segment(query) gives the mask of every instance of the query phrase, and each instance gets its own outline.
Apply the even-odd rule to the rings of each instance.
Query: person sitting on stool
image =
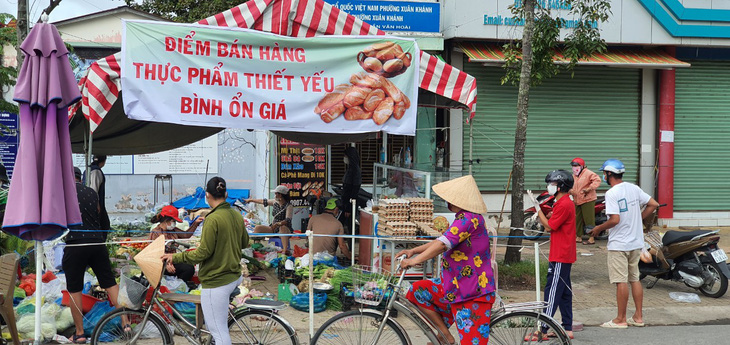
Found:
[[[337,204],[338,200],[335,198],[330,198],[327,202],[325,208],[324,213],[313,216],[309,221],[307,230],[312,230],[314,234],[321,235],[328,235],[333,237],[313,237],[313,252],[318,253],[324,251],[328,251],[331,255],[336,256],[338,244],[342,254],[346,257],[351,257],[345,240],[341,237],[334,237],[340,235],[344,235],[344,229],[341,222],[335,217],[339,212],[339,208]]]
[[[184,239],[192,236],[199,225],[205,218],[201,216],[196,218],[190,228],[185,232],[176,227],[177,222],[182,222],[179,217],[178,209],[171,205],[163,207],[160,212],[152,218],[151,223],[159,223],[156,227],[151,230],[150,236],[150,240],[154,240],[161,235],[164,235],[166,240]],[[194,266],[186,263],[181,263],[173,264],[170,260],[166,267],[165,275],[175,276],[186,282],[190,282],[195,272]],[[177,252],[177,247],[168,243],[165,247],[165,253],[173,254]]]

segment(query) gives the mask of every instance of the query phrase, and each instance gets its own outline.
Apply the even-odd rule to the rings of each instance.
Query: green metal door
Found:
[[[627,169],[625,180],[636,183],[639,159],[640,91],[640,70],[600,67],[577,67],[573,79],[570,73],[564,72],[533,88],[530,94],[527,140],[525,156],[525,187],[536,191],[545,189],[544,176],[554,169],[570,169],[569,162],[576,157],[581,157],[586,160],[588,167],[596,173],[605,159],[617,158],[623,161]],[[504,191],[511,171],[516,119],[517,87],[499,83],[505,71],[499,67],[485,67],[480,64],[465,62],[465,71],[476,77],[478,88],[478,98],[477,113],[473,121],[474,149],[474,175],[482,191]],[[464,125],[464,165],[468,164],[469,125]]]
[[[691,61],[692,68],[676,69],[675,130],[675,140],[674,211],[725,210],[730,209],[730,186],[728,182],[730,173],[730,62],[711,62]]]

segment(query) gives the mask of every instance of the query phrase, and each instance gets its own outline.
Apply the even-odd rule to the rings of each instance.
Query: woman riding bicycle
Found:
[[[249,238],[242,216],[233,209],[226,201],[226,181],[219,177],[214,177],[208,181],[206,188],[206,200],[213,210],[206,216],[205,227],[200,244],[195,250],[174,254],[166,254],[162,256],[163,260],[177,263],[200,264],[198,275],[202,285],[201,296],[201,304],[206,324],[215,341],[215,345],[231,345],[231,340],[227,323],[228,315],[229,296],[242,280],[241,273],[241,250],[248,246]]]
[[[455,213],[455,220],[447,231],[440,237],[433,241],[412,249],[401,251],[397,256],[406,255],[407,259],[401,261],[401,268],[407,269],[444,253],[442,274],[441,278],[419,281],[413,284],[405,297],[417,306],[445,336],[448,343],[452,344],[456,341],[447,329],[456,321],[461,345],[487,344],[489,335],[490,313],[495,296],[495,288],[492,268],[489,235],[483,215],[487,210],[475,181],[471,174],[463,177],[433,185],[433,191],[448,203],[448,209]]]

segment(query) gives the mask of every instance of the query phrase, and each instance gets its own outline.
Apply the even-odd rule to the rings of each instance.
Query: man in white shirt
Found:
[[[608,270],[611,283],[616,284],[618,313],[616,318],[600,325],[607,328],[626,328],[630,325],[640,327],[644,326],[642,310],[643,298],[642,286],[639,280],[639,271],[638,264],[644,243],[642,220],[653,213],[659,205],[656,201],[637,186],[622,180],[625,167],[619,159],[608,159],[600,169],[604,175],[603,179],[612,187],[605,193],[606,213],[609,217],[606,222],[594,228],[592,232],[594,237],[603,231],[609,229],[608,250]],[[634,315],[630,318],[626,318],[630,283],[631,292],[636,308]],[[644,211],[640,209],[645,205]]]

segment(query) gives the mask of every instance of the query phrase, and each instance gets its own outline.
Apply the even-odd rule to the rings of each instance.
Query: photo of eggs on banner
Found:
[[[353,74],[350,78],[350,84],[341,84],[335,87],[334,91],[325,95],[319,102],[313,111],[326,123],[330,123],[342,114],[347,121],[371,120],[378,125],[382,125],[390,119],[400,120],[411,106],[410,99],[392,82],[388,79],[403,73],[411,66],[411,54],[403,51],[402,46],[390,41],[370,45],[358,54],[357,61],[365,71]]]

